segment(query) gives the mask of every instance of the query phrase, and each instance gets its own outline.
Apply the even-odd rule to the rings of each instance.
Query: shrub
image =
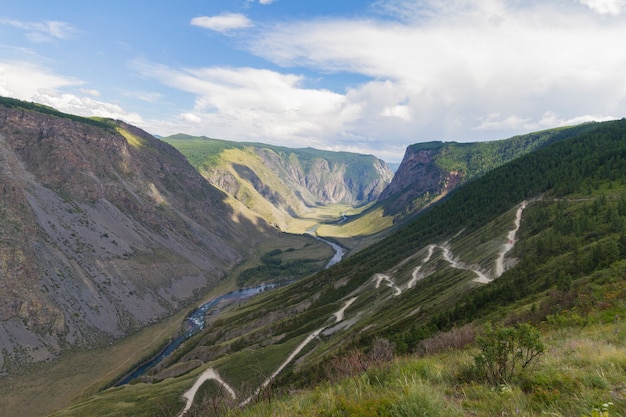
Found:
[[[481,352],[474,357],[473,375],[479,379],[483,379],[493,384],[506,383],[515,375],[530,366],[544,352],[544,346],[541,340],[539,331],[527,323],[517,325],[513,327],[494,326],[489,322],[485,327],[483,334],[476,339]]]
[[[476,334],[472,325],[468,325],[458,328],[454,328],[447,332],[442,332],[438,333],[433,336],[423,340],[418,344],[417,351],[419,355],[430,355],[452,349],[455,350],[462,349],[468,345],[475,342]]]

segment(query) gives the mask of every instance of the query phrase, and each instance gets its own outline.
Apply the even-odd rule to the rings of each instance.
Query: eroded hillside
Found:
[[[248,254],[254,243],[273,231],[261,220],[254,224],[237,216],[225,202],[225,194],[208,184],[178,151],[143,131],[120,122],[90,120],[62,114],[49,109],[5,99],[0,107],[0,343],[0,369],[18,369],[21,364],[51,359],[68,347],[87,346],[108,341],[163,318],[180,309],[216,283],[224,273]]]

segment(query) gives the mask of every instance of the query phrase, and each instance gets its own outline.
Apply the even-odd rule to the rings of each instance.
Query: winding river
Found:
[[[184,322],[185,326],[188,330],[168,343],[156,356],[140,365],[115,384],[116,387],[127,384],[134,379],[143,375],[174,351],[185,341],[201,331],[205,328],[205,318],[208,310],[216,306],[223,301],[239,301],[244,300],[267,290],[270,290],[291,283],[291,281],[287,282],[266,284],[230,292],[217,297],[201,305],[186,317]],[[332,258],[327,264],[325,269],[339,262],[345,254],[344,248],[332,242],[311,234],[315,238],[331,246],[335,252]]]

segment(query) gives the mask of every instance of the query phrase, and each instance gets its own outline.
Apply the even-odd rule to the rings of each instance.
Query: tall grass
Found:
[[[419,358],[414,356],[404,357],[380,368],[370,369],[356,376],[348,377],[334,383],[324,383],[312,389],[294,392],[277,400],[255,404],[243,410],[230,410],[229,417],[276,416],[461,416],[589,416],[593,415],[626,416],[626,351],[620,335],[626,333],[624,319],[611,323],[595,323],[582,328],[576,327],[545,330],[542,337],[546,345],[546,352],[532,370],[526,370],[506,384],[494,385],[476,381],[467,381],[463,378],[471,364],[477,348],[452,349]]]

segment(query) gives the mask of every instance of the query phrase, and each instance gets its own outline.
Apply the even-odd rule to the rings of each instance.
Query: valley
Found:
[[[233,142],[181,135],[160,140],[123,122],[66,115],[52,109],[6,99],[0,107],[0,191],[5,197],[0,203],[0,297],[7,301],[0,310],[1,415],[99,416],[288,415],[295,406],[301,415],[362,415],[366,408],[376,415],[414,415],[397,408],[418,404],[432,411],[429,398],[436,398],[440,409],[432,415],[511,415],[510,403],[527,414],[585,415],[596,403],[611,400],[615,411],[626,410],[623,344],[626,280],[626,121],[587,124],[529,134],[491,143],[428,142],[410,146],[393,180],[383,161],[371,156]],[[510,328],[523,324],[532,326],[549,347],[535,369],[503,380],[496,386],[469,365],[491,323]],[[585,359],[581,345],[604,352],[604,358]],[[499,397],[506,392],[516,393],[511,401]],[[568,350],[579,362],[567,363]],[[563,375],[575,382],[555,383]],[[586,340],[575,334],[589,330]],[[149,367],[133,372],[158,357]]]
[[[456,260],[454,255],[450,253],[449,247],[446,242],[442,245],[429,244],[427,249],[428,253],[421,263],[414,268],[411,273],[412,279],[406,284],[405,291],[414,286],[416,281],[428,277],[424,274],[418,275],[421,268],[425,266],[431,259],[436,248],[442,252],[442,259],[449,263],[452,268],[471,271],[478,276],[472,281],[483,284],[487,284],[504,273],[504,256],[515,247],[516,234],[520,226],[522,213],[528,203],[524,202],[517,208],[513,228],[507,234],[508,241],[503,245],[499,251],[494,269],[494,275],[490,278],[478,269],[474,269]],[[345,311],[358,299],[359,291],[350,294],[350,299],[345,300],[341,308],[330,316],[335,320],[308,335],[284,361],[261,385],[253,394],[241,402],[239,406],[245,406],[257,397],[263,388],[269,385],[284,368],[289,365],[304,348],[331,326],[335,327],[344,320]],[[179,416],[183,416],[190,409],[197,391],[203,381],[212,379],[224,386],[233,399],[238,399],[235,390],[226,383],[216,372],[213,368],[207,368],[198,378],[191,389],[185,392],[186,403],[185,407]],[[382,273],[378,273],[373,276],[374,288],[379,289],[383,280],[393,292],[393,297],[401,295],[403,291],[395,282],[392,276]],[[363,311],[351,314],[357,317],[363,314]],[[406,264],[414,256],[401,262]],[[391,302],[393,298],[388,300]]]

